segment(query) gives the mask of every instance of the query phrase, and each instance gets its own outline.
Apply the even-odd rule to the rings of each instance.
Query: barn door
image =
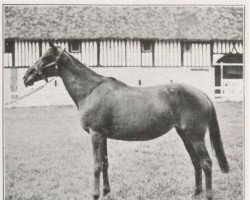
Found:
[[[235,101],[239,101],[243,100],[243,88],[244,84],[243,75],[243,55],[239,53],[235,52],[237,53],[232,53],[226,54],[217,61],[218,65],[215,66],[215,98],[219,93],[221,99],[224,100]]]
[[[243,100],[243,66],[242,64],[240,65],[223,65],[222,70],[222,82],[221,80],[222,91],[224,95],[224,100],[234,100],[238,101]]]
[[[228,64],[221,63],[220,65],[216,66],[215,67],[215,98],[223,100],[235,101],[239,101],[243,100],[243,83],[244,85],[243,76],[243,64],[240,63],[236,64],[232,64],[226,63]]]

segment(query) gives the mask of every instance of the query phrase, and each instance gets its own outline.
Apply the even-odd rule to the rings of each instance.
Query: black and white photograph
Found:
[[[246,59],[246,4],[231,4],[226,4],[58,4],[2,4],[2,106],[2,127],[3,199],[10,200],[244,200],[246,196],[245,182],[246,178],[245,159],[246,129],[245,125],[247,88],[246,84],[248,79]]]

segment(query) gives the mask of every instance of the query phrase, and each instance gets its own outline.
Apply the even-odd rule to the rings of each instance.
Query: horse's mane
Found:
[[[67,53],[69,56],[73,61],[75,65],[74,65],[76,69],[75,72],[79,74],[83,74],[87,72],[92,74],[93,75],[100,77],[103,77],[92,70],[85,64],[80,61],[72,55],[71,54],[67,52]]]
[[[76,58],[72,55],[69,53],[68,54],[75,63],[76,65],[77,63],[77,67],[80,69],[84,69],[88,66],[87,65],[83,63]]]
[[[84,75],[85,72],[86,74],[86,71],[98,77],[104,77],[102,76],[99,74],[98,74],[92,70],[85,64],[80,61],[72,55],[68,53],[68,54],[72,60],[73,60],[76,67],[76,69],[75,73],[77,73],[79,75]],[[114,81],[120,84],[121,85],[127,86],[127,84],[123,83],[124,82],[118,80],[113,77],[105,77],[108,78],[110,80]],[[85,76],[83,77],[87,78]]]

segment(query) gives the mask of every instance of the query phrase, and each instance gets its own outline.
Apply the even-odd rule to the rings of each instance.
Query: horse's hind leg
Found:
[[[182,140],[185,146],[185,147],[189,154],[194,167],[195,173],[195,186],[196,186],[195,190],[194,195],[197,195],[201,193],[202,191],[202,171],[198,156],[196,154],[191,140],[186,136],[185,132],[177,128],[176,129],[177,133],[178,133]]]
[[[212,162],[209,155],[205,145],[204,139],[202,139],[202,140],[194,142],[194,147],[195,151],[198,156],[200,161],[201,167],[203,170],[205,175],[206,185],[207,199],[211,200],[212,198]]]

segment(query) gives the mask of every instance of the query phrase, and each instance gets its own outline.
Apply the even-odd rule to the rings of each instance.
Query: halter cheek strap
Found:
[[[50,67],[51,66],[55,65],[55,76],[58,76],[58,62],[62,55],[62,54],[65,50],[64,48],[59,54],[55,60],[56,61],[52,62],[45,67],[46,68]],[[34,67],[38,74],[44,79],[46,83],[48,82],[48,78],[44,76],[44,75],[37,65],[34,65]]]
[[[58,76],[58,62],[62,55],[65,50],[64,48],[59,54],[56,59],[55,64],[55,76]]]
[[[48,80],[47,77],[44,76],[42,72],[38,67],[37,65],[34,65],[34,67],[37,72],[46,82],[47,84]]]

